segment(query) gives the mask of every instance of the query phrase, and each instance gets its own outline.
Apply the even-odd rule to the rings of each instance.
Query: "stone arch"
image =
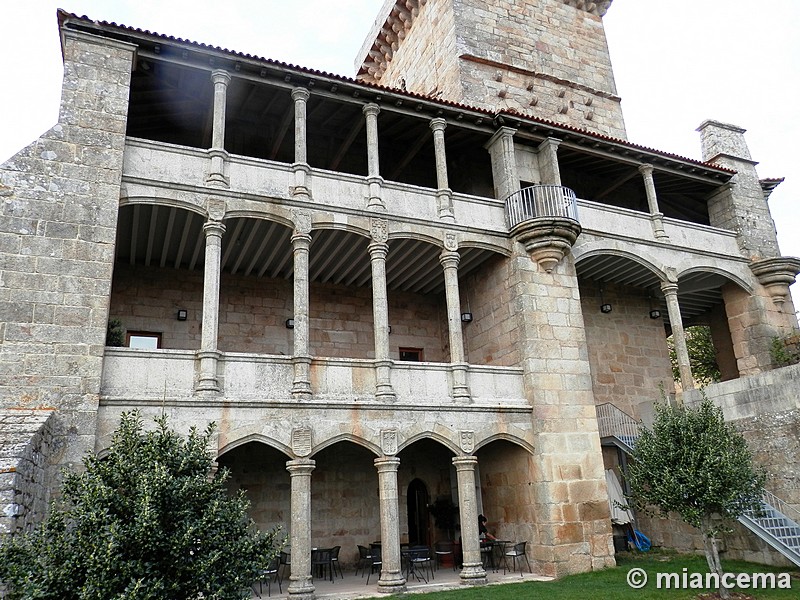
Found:
[[[243,209],[238,209],[227,211],[224,216],[223,221],[228,221],[237,218],[245,218],[269,221],[277,223],[292,230],[296,227],[290,210],[280,207],[272,207],[269,213],[260,212],[255,210]]]
[[[533,445],[527,441],[514,435],[504,432],[497,432],[499,433],[492,434],[476,443],[474,450],[475,453],[482,448],[498,440],[505,440],[522,448],[532,455],[535,455],[535,449]]]
[[[344,222],[322,219],[312,218],[312,224],[311,231],[330,230],[336,230],[345,232],[369,239],[372,237],[368,228],[360,225],[355,224],[348,219],[348,221]]]
[[[462,240],[459,244],[459,250],[469,248],[473,248],[495,253],[509,258],[514,252],[511,248],[498,244],[482,240]]]
[[[281,452],[286,455],[288,460],[294,457],[294,454],[289,446],[271,436],[261,433],[250,433],[227,443],[218,449],[216,455],[217,460],[226,453],[239,447],[251,442],[257,442],[263,444]]]
[[[650,272],[660,281],[666,281],[665,272],[665,265],[648,260],[637,254],[624,250],[599,244],[590,244],[584,252],[573,251],[576,267],[581,263],[591,258],[606,255],[611,255],[626,259],[636,263]]]
[[[678,271],[678,281],[680,285],[681,280],[686,280],[687,276],[700,273],[711,273],[724,278],[737,285],[750,294],[754,293],[754,286],[743,278],[730,270],[713,265],[704,264],[706,265],[695,265]],[[747,273],[742,274],[747,275]]]
[[[444,241],[439,237],[419,231],[414,231],[402,229],[398,229],[391,231],[391,225],[390,228],[390,232],[388,236],[389,241],[403,239],[414,240],[424,242],[440,249],[444,248]]]
[[[402,451],[417,442],[424,439],[429,439],[439,443],[456,455],[461,454],[461,451],[457,443],[445,434],[430,430],[419,432],[411,436],[398,445],[398,452]]]
[[[192,202],[185,200],[163,196],[144,196],[137,195],[133,196],[121,196],[119,203],[120,208],[133,205],[152,205],[156,206],[182,209],[199,214],[205,218],[208,214],[204,207]]]
[[[321,451],[340,442],[350,442],[366,449],[372,453],[377,457],[381,456],[382,452],[380,446],[363,438],[350,433],[340,433],[329,438],[315,445],[309,457],[312,457]]]

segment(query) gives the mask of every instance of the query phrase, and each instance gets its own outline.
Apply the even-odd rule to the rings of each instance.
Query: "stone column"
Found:
[[[646,193],[653,231],[656,238],[667,241],[669,238],[664,229],[663,216],[659,209],[653,176],[653,166],[649,164],[641,164],[638,169],[643,177]]]
[[[490,154],[496,199],[503,200],[521,188],[517,172],[513,136],[517,130],[502,126],[485,145]]]
[[[201,337],[201,348],[197,355],[200,360],[200,373],[196,390],[206,392],[219,392],[219,387],[217,376],[217,365],[220,355],[217,349],[219,309],[220,266],[221,260],[221,240],[226,226],[219,220],[208,220],[204,225],[203,229],[205,234],[205,251],[202,326]]]
[[[440,262],[443,268],[444,274],[450,348],[451,371],[453,376],[452,383],[452,395],[455,401],[467,402],[471,400],[466,378],[468,366],[465,360],[461,315],[458,275],[458,265],[460,261],[460,255],[457,251],[445,249],[440,255]]]
[[[440,219],[452,222],[455,220],[453,212],[452,192],[449,188],[446,159],[446,151],[445,146],[444,131],[447,125],[445,119],[441,118],[436,118],[430,121],[430,127],[433,132],[437,179],[437,195],[438,213]]]
[[[381,531],[381,553],[382,565],[378,588],[380,592],[387,593],[403,592],[406,588],[406,582],[402,575],[400,551],[399,516],[399,499],[397,475],[400,459],[394,456],[375,458],[374,463],[378,472]]]
[[[694,389],[694,384],[690,364],[689,357],[677,294],[678,290],[678,283],[668,282],[662,282],[661,288],[665,296],[667,305],[670,324],[679,367],[681,386],[684,391]]]
[[[379,157],[378,126],[377,119],[380,109],[377,104],[371,103],[366,105],[362,108],[366,121],[367,147],[368,173],[367,180],[369,187],[369,191],[368,208],[382,212],[386,210],[381,191],[383,181],[379,171]]]
[[[306,88],[296,88],[291,91],[291,96],[294,102],[295,132],[295,155],[292,167],[295,175],[295,186],[292,192],[293,196],[301,196],[310,197],[308,178],[310,174],[310,167],[307,161],[307,118],[306,114],[307,104],[310,94]]]
[[[290,474],[291,484],[291,543],[292,549],[290,583],[288,590],[290,598],[313,600],[315,588],[312,582],[310,557],[311,551],[311,474],[315,467],[315,460],[302,458],[288,461],[287,468]]]
[[[470,585],[485,584],[487,580],[485,571],[482,564],[480,552],[480,536],[477,518],[478,512],[476,495],[475,468],[478,462],[476,456],[456,456],[452,460],[456,470],[457,478],[463,559],[463,566],[460,576],[462,583]]]
[[[312,392],[310,380],[310,368],[311,360],[309,340],[309,249],[311,241],[309,216],[308,223],[300,223],[305,219],[299,219],[294,233],[291,239],[293,250],[294,267],[293,271],[294,299],[294,307],[293,352],[294,378],[292,390],[292,395],[299,399],[310,399]]]
[[[554,138],[547,138],[538,146],[538,153],[540,174],[542,183],[550,185],[561,185],[560,171],[557,154],[561,141]]]
[[[226,106],[227,88],[231,78],[225,70],[217,69],[212,72],[212,80],[214,87],[214,96],[212,130],[212,146],[208,153],[211,158],[211,167],[206,179],[206,184],[218,187],[229,187],[229,180],[224,176],[225,164],[228,155],[224,148],[226,116]]]
[[[373,314],[375,349],[376,381],[376,399],[386,401],[394,401],[396,397],[391,385],[391,361],[389,357],[389,341],[388,306],[385,265],[388,248],[387,224],[385,220],[373,219],[372,228],[373,240],[368,247],[370,256],[372,275]]]

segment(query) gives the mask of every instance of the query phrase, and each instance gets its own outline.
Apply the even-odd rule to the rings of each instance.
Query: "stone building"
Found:
[[[77,465],[85,451],[104,450],[122,412],[137,408],[147,418],[165,411],[179,430],[215,421],[217,463],[231,470],[231,487],[246,490],[259,526],[282,525],[292,540],[293,597],[313,597],[308,548],[340,544],[342,562],[355,561],[357,545],[380,539],[385,549],[379,591],[403,590],[399,548],[402,542],[431,544],[452,534],[436,528],[430,507],[449,498],[458,506],[464,583],[485,582],[477,532],[477,513],[488,513],[499,538],[528,541],[528,553],[538,572],[557,576],[615,564],[604,470],[620,460],[615,447],[603,447],[605,421],[621,413],[646,420],[663,389],[674,394],[666,336],[676,339],[684,399],[695,399],[683,332],[687,324],[710,324],[725,381],[706,391],[747,422],[755,445],[798,428],[795,368],[771,370],[770,342],[798,325],[788,288],[800,268],[800,261],[781,257],[766,199],[779,180],[759,180],[740,128],[709,120],[700,126],[704,162],[628,143],[601,20],[611,1],[387,0],[357,59],[357,80],[59,11],[65,71],[59,124],[0,167],[0,373],[2,441],[0,484],[3,532],[27,528],[38,519],[58,482],[58,467]],[[789,503],[800,503],[797,472],[776,484]],[[764,461],[799,461],[797,436]],[[125,347],[106,347],[107,324],[117,319],[124,329]]]

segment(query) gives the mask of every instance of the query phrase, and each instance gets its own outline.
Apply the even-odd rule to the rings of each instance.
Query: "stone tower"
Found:
[[[382,9],[356,60],[356,69],[361,80],[495,111],[510,110],[626,140],[625,127],[613,75],[602,18],[612,1],[555,0],[386,0]]]

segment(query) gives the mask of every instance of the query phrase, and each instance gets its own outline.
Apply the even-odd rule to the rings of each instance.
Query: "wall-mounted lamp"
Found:
[[[652,319],[657,319],[661,317],[661,311],[653,306],[653,298],[651,294],[649,297],[649,307],[650,305],[649,317]]]
[[[461,321],[465,323],[469,323],[473,320],[473,316],[471,312],[465,312],[461,313]]]
[[[289,318],[285,321],[285,325],[287,329],[294,329],[294,320],[293,318]]]
[[[188,317],[188,313],[187,309],[178,309],[177,314],[177,320],[182,321],[186,321]]]
[[[605,313],[606,314],[612,312],[612,304],[604,302],[604,289],[602,283],[601,283],[599,288],[600,294],[601,303],[600,308],[601,313]]]

